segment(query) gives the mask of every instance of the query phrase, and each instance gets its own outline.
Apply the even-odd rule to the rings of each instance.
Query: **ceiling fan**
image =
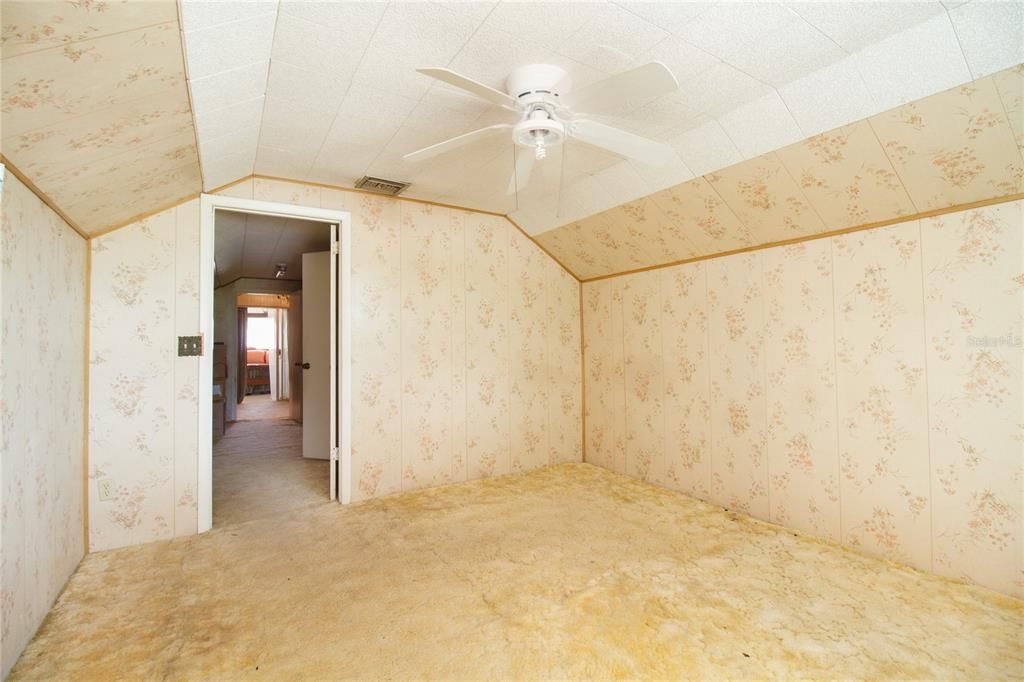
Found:
[[[508,189],[510,195],[526,188],[535,161],[543,161],[549,149],[563,143],[568,137],[653,166],[666,165],[675,156],[672,147],[583,117],[581,112],[597,114],[613,110],[627,102],[663,95],[675,90],[679,85],[670,70],[661,62],[651,62],[572,91],[569,75],[561,67],[545,64],[531,64],[516,68],[506,80],[506,93],[444,68],[436,67],[416,69],[420,73],[461,89],[481,99],[515,113],[519,117],[516,123],[500,123],[472,131],[407,154],[403,158],[410,161],[426,160],[498,133],[511,131],[512,142],[526,153],[516,154],[515,170]]]

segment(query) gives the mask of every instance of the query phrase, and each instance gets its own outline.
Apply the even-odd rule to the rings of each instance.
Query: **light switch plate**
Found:
[[[178,357],[193,356],[200,356],[203,354],[202,343],[202,336],[178,336]]]

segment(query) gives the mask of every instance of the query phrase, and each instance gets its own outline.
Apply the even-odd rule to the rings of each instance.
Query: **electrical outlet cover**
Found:
[[[113,499],[115,496],[115,491],[114,482],[110,479],[102,479],[98,481],[98,496],[100,501],[105,501]]]

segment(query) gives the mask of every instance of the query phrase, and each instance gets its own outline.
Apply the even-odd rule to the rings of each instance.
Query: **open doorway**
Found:
[[[330,374],[335,364],[328,360],[330,283],[323,267],[328,265],[337,228],[327,222],[272,215],[223,210],[214,212],[214,349],[212,460],[213,525],[223,525],[244,522],[326,502],[331,498],[330,476],[331,450],[327,443],[333,428],[328,417]],[[309,440],[322,441],[323,447],[309,448]],[[322,321],[319,325],[304,324],[302,319]]]

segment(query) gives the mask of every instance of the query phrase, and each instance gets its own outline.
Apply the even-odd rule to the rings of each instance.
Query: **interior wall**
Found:
[[[1014,202],[854,233],[603,280],[584,284],[587,460],[760,518],[921,568],[1019,596],[1024,594],[1021,432],[1024,202]]]
[[[502,217],[333,189],[258,178],[230,189],[238,196],[275,201],[350,211],[353,218],[353,463],[353,501],[411,489],[526,470],[551,463],[582,460],[581,367],[579,328],[579,282]]]
[[[199,357],[177,357],[176,336],[199,334],[199,201],[193,200],[92,240],[90,323],[89,509],[90,547],[94,551],[195,533],[197,529],[197,446]],[[111,480],[115,492],[111,499],[101,501],[98,496],[99,480]]]
[[[579,283],[503,218],[297,183],[255,179],[225,189],[222,194],[353,212],[353,392],[353,500],[447,482],[520,471],[550,463],[582,460]],[[196,533],[196,438],[198,359],[175,357],[174,336],[198,330],[199,202],[192,201],[93,240],[90,477],[90,534],[95,550]],[[95,479],[113,478],[118,492],[113,502],[95,500]],[[229,353],[234,346],[228,332],[223,337]]]
[[[3,177],[0,243],[0,365],[2,465],[0,475],[0,677],[6,676],[84,554],[83,474],[84,470],[86,277],[88,252],[86,242],[11,173]]]

